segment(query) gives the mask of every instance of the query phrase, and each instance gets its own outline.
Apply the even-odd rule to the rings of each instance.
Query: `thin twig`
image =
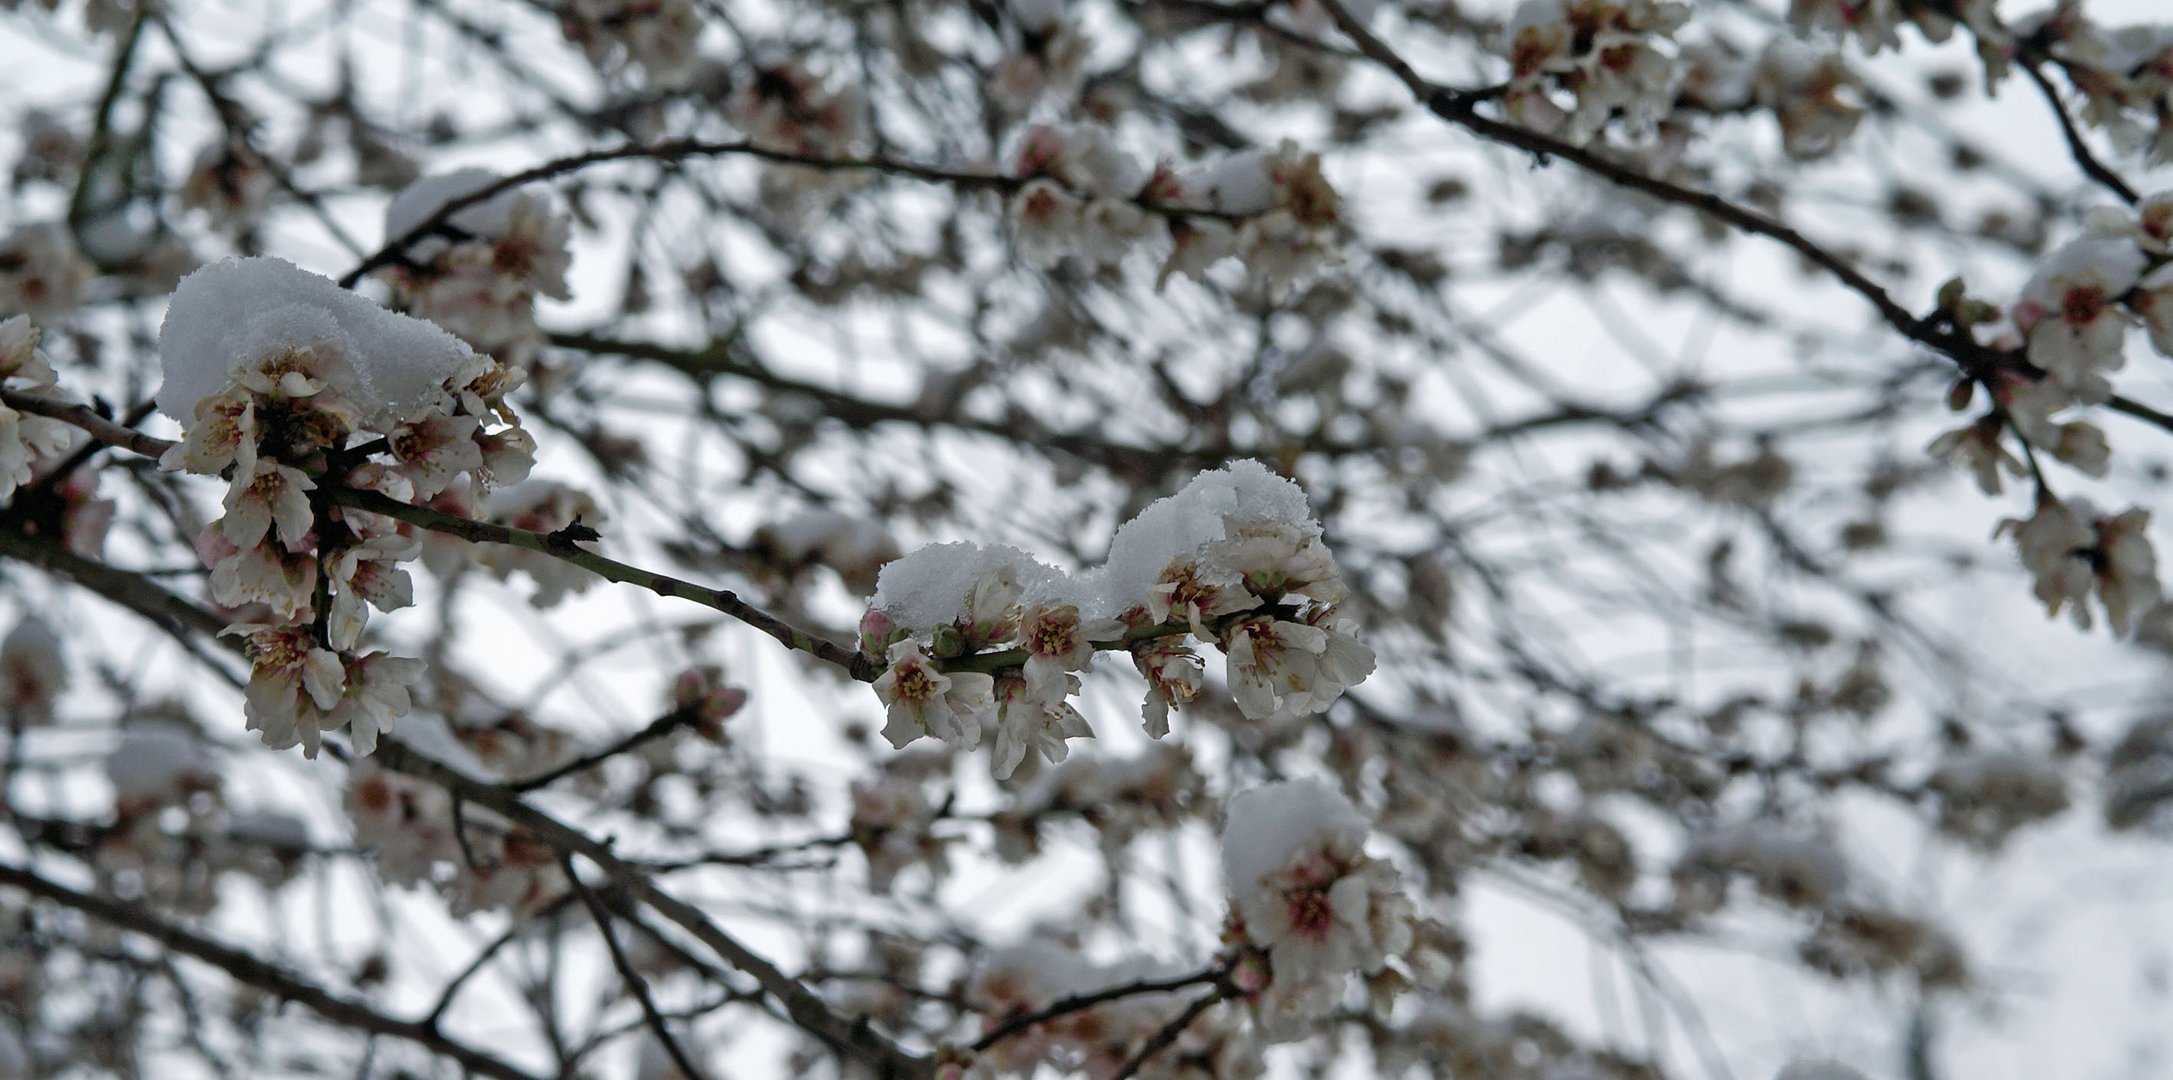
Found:
[[[1040,1024],[1114,1000],[1137,995],[1178,990],[1188,986],[1217,982],[1227,975],[1225,968],[1217,967],[1193,974],[1160,980],[1141,980],[1060,999],[1041,1009],[1008,1019],[973,1043],[970,1048],[977,1053],[986,1051],[1003,1040]]]
[[[580,879],[570,856],[561,850],[558,857],[562,870],[571,886],[591,915],[606,946],[623,983],[638,1001],[651,1029],[687,1080],[704,1080],[706,1074],[693,1061],[669,1030],[664,1018],[651,996],[646,980],[630,961],[617,941],[611,925],[611,916],[589,886]]]
[[[1228,995],[1228,987],[1218,985],[1214,990],[1196,999],[1181,1013],[1144,1042],[1113,1076],[1111,1080],[1130,1080],[1154,1056],[1173,1044],[1192,1023],[1209,1008],[1225,1000]]]
[[[2036,62],[2027,59],[2019,65],[2044,96],[2060,127],[2074,162],[2089,177],[2131,206],[2139,202],[2139,194],[2091,151],[2061,99],[2055,87]]]
[[[681,706],[666,713],[642,728],[603,748],[565,763],[535,776],[506,784],[513,791],[525,793],[548,785],[567,776],[584,771],[682,728],[700,722],[700,712],[691,706]]]

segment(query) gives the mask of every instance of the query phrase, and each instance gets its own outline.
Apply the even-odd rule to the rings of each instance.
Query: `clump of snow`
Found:
[[[194,781],[215,775],[210,755],[194,732],[180,724],[158,721],[137,724],[124,728],[120,742],[103,766],[120,802],[166,801],[180,797]]]
[[[1072,599],[1087,618],[1108,618],[1141,601],[1173,560],[1198,554],[1204,547],[1227,536],[1230,523],[1288,525],[1315,537],[1320,533],[1302,488],[1256,461],[1241,459],[1221,469],[1202,472],[1176,492],[1149,505],[1115,532],[1105,564],[1083,578]]]
[[[479,192],[502,180],[498,174],[483,168],[465,168],[420,179],[400,191],[385,210],[384,240],[387,244],[399,240],[438,214],[447,204]],[[524,191],[516,185],[456,210],[444,223],[475,238],[495,238],[510,230],[514,211]],[[426,262],[447,245],[443,238],[429,235],[408,246],[407,253],[416,259]]]
[[[1227,804],[1220,852],[1227,885],[1236,892],[1256,888],[1261,879],[1284,868],[1299,849],[1318,845],[1323,837],[1342,836],[1361,842],[1368,831],[1367,821],[1342,793],[1319,780],[1303,779],[1273,783],[1236,794]]]
[[[271,256],[227,260],[201,268],[182,280],[173,293],[160,333],[164,380],[156,400],[161,411],[185,424],[193,422],[197,402],[225,391],[236,374],[275,352],[308,348],[326,362],[332,386],[374,427],[383,428],[415,417],[438,401],[448,383],[478,362],[471,348],[430,322],[392,312],[328,279]]]
[[[1232,526],[1271,524],[1290,526],[1316,538],[1320,533],[1302,489],[1256,461],[1241,459],[1221,469],[1202,472],[1176,492],[1149,505],[1115,532],[1105,564],[1073,575],[1048,566],[1016,548],[959,542],[925,546],[883,567],[871,606],[886,613],[897,625],[921,630],[961,619],[975,585],[990,571],[1013,568],[1024,603],[1075,604],[1086,621],[1110,619],[1143,602],[1172,561],[1195,555],[1232,532]]]
[[[1184,186],[1188,193],[1204,197],[1208,205],[1222,213],[1245,216],[1264,213],[1273,207],[1275,201],[1272,176],[1268,167],[1270,152],[1262,148],[1229,155],[1207,166],[1194,176],[1188,177]]]
[[[941,626],[966,618],[973,591],[988,576],[1009,571],[1022,589],[1045,588],[1062,577],[1062,572],[1039,562],[1021,549],[1000,545],[982,546],[968,541],[927,545],[886,565],[878,576],[876,593],[870,606],[886,613],[899,626],[920,629]]]

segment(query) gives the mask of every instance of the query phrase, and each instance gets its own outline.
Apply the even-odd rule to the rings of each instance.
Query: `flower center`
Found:
[[[1325,890],[1316,888],[1307,888],[1288,894],[1290,924],[1294,931],[1303,936],[1314,938],[1324,937],[1334,922],[1334,912]]]

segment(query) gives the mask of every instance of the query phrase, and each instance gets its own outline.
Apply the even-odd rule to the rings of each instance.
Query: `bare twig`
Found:
[[[1035,1026],[1111,1001],[1138,995],[1172,991],[1195,985],[1217,982],[1228,975],[1225,969],[1217,967],[1193,974],[1158,980],[1145,979],[1110,987],[1097,991],[1062,998],[1041,1009],[1009,1018],[971,1044],[972,1051],[982,1052],[1009,1038]]]
[[[646,980],[628,959],[617,940],[611,925],[611,916],[592,889],[580,879],[570,856],[561,851],[558,856],[561,868],[571,886],[591,915],[624,985],[637,1000],[652,1031],[687,1080],[704,1080],[705,1074],[694,1062],[670,1031],[666,1022],[651,996]]]
[[[517,792],[526,792],[547,786],[567,776],[586,770],[699,721],[700,713],[691,706],[683,706],[669,711],[642,728],[598,750],[574,759],[538,775],[510,783],[506,786]]]
[[[1218,985],[1214,990],[1197,998],[1182,1012],[1144,1042],[1113,1076],[1111,1080],[1128,1080],[1136,1075],[1153,1057],[1173,1044],[1192,1023],[1209,1008],[1225,1000],[1229,993],[1226,987]]]
[[[2131,206],[2139,201],[2140,195],[2092,152],[2062,101],[2056,88],[2035,61],[2027,59],[2019,65],[2044,96],[2060,127],[2072,157],[2076,164],[2087,176]]]

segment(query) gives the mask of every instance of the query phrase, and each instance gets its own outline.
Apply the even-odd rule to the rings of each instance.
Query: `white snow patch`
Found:
[[[1015,568],[1024,603],[1076,604],[1087,621],[1110,619],[1147,600],[1149,591],[1172,561],[1193,556],[1230,533],[1231,527],[1269,523],[1293,526],[1316,538],[1320,533],[1302,489],[1256,461],[1240,460],[1220,469],[1201,472],[1176,493],[1152,503],[1115,532],[1105,564],[1072,575],[1047,566],[1018,549],[1000,546],[984,548],[967,541],[923,547],[883,567],[871,606],[888,614],[897,625],[921,631],[960,619],[973,588],[986,571],[1008,564]]]
[[[1367,820],[1339,791],[1314,778],[1273,783],[1236,794],[1226,805],[1221,854],[1226,883],[1232,892],[1253,889],[1263,877],[1287,866],[1293,854],[1329,835],[1343,835],[1362,841],[1368,830]]]
[[[212,774],[211,758],[195,732],[179,724],[161,721],[136,724],[123,729],[121,741],[105,762],[105,772],[120,800],[160,800],[177,796],[183,781],[193,777]]]
[[[398,241],[429,220],[450,202],[475,194],[503,179],[498,174],[483,168],[467,168],[421,179],[403,188],[385,208],[384,243]],[[525,194],[521,187],[509,188],[455,211],[445,223],[476,238],[497,238],[510,230],[513,211]],[[443,237],[427,236],[408,246],[408,255],[425,263],[447,245]]]
[[[973,590],[988,575],[1008,570],[1023,589],[1043,588],[1062,577],[1062,572],[1039,562],[1021,549],[1000,545],[984,547],[969,541],[928,545],[887,564],[880,573],[871,606],[886,613],[897,625],[921,631],[964,619]]]
[[[461,377],[480,361],[469,347],[435,324],[388,310],[326,278],[274,257],[229,259],[201,268],[182,280],[172,296],[159,336],[165,380],[156,399],[161,411],[185,424],[192,423],[197,402],[227,390],[236,371],[276,351],[308,347],[327,359],[331,384],[363,412],[366,423],[380,429],[414,418],[439,400],[449,380]]]

